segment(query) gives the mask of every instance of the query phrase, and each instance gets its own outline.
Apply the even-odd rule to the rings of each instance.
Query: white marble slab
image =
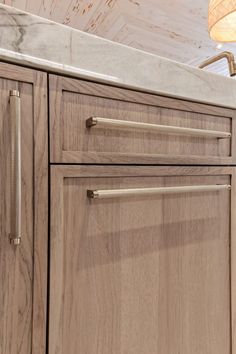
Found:
[[[11,62],[24,64],[32,67],[39,68],[52,72],[57,72],[76,77],[84,78],[149,92],[229,107],[236,108],[236,80],[204,71],[125,46],[67,27],[4,5],[0,4],[0,58]]]

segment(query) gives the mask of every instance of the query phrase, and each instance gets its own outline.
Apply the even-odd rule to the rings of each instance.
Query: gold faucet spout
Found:
[[[199,68],[202,69],[212,64],[213,63],[223,59],[227,59],[228,63],[229,72],[231,77],[236,75],[236,65],[233,53],[226,51],[223,52],[213,57],[206,60],[199,65]]]

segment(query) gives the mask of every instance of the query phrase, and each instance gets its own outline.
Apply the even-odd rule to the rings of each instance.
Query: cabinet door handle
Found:
[[[193,186],[181,186],[150,188],[146,188],[124,189],[102,190],[87,190],[87,197],[92,199],[103,198],[126,197],[131,196],[154,195],[162,194],[163,195],[170,194],[174,194],[196,192],[194,193],[201,192],[209,192],[213,191],[230,190],[232,185],[195,185]]]
[[[11,130],[11,171],[10,182],[11,194],[10,215],[11,219],[10,232],[10,240],[12,244],[17,245],[21,244],[21,179],[21,109],[20,94],[18,90],[10,90],[10,108]]]
[[[91,128],[95,126],[101,126],[115,128],[115,127],[122,128],[129,128],[145,130],[149,131],[170,134],[175,134],[193,136],[207,138],[231,138],[231,133],[211,130],[197,129],[180,127],[176,126],[171,126],[154,124],[120,120],[107,118],[97,117],[91,117],[86,120],[86,127]]]

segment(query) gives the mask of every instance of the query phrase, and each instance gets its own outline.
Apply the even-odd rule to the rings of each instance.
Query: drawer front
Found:
[[[235,245],[234,234],[231,239],[230,220],[230,207],[231,193],[235,193],[235,183],[229,170],[217,168],[175,168],[95,167],[60,167],[52,166],[51,171],[51,259],[50,278],[49,353],[54,354],[82,354],[86,353],[107,354],[181,353],[186,354],[231,354],[231,307],[234,322],[235,277],[235,267],[230,267],[231,256],[230,251]],[[231,192],[228,188],[232,184]]]
[[[94,83],[54,76],[50,76],[50,127],[51,149],[51,162],[76,163],[123,163],[128,164],[132,163],[201,164],[229,164],[234,162],[234,135],[235,127],[233,110],[216,107],[127,90]]]

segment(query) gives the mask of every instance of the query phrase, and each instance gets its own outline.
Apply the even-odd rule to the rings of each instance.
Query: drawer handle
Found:
[[[87,190],[87,197],[91,199],[104,198],[122,197],[133,196],[150,195],[167,194],[174,194],[194,192],[207,192],[225,190],[230,190],[232,185],[196,185],[194,186],[182,186],[150,188],[145,188],[125,189],[103,190]]]
[[[19,245],[21,242],[21,114],[20,95],[19,91],[15,90],[10,90],[10,108],[11,130],[11,171],[10,182],[11,194],[10,213],[11,221],[10,242],[15,245]]]
[[[91,117],[86,120],[86,127],[91,128],[97,125],[108,127],[132,128],[137,129],[155,131],[161,133],[176,134],[192,136],[210,138],[231,138],[231,133],[209,130],[198,129],[188,128],[173,126],[160,125],[147,123],[143,123],[131,121],[127,121],[114,119],[98,117]]]

